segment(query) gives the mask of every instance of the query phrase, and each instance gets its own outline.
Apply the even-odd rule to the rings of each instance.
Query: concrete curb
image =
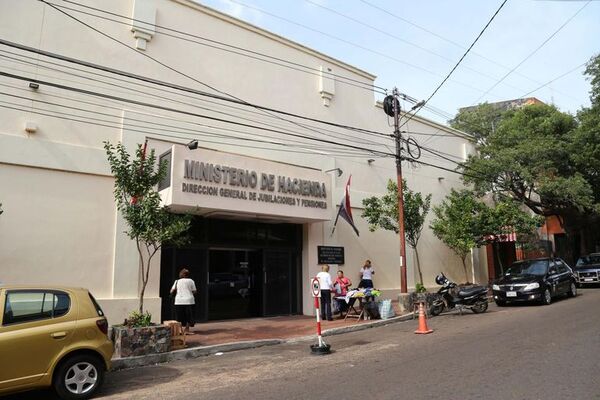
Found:
[[[228,352],[255,348],[280,344],[285,340],[277,339],[268,339],[266,340],[246,341],[223,344],[209,346],[195,347],[178,350],[159,354],[113,359],[111,370],[113,371],[175,361],[196,358],[213,354],[220,352]]]
[[[222,352],[229,352],[282,344],[287,343],[295,343],[305,341],[314,340],[315,335],[310,335],[286,339],[271,339],[237,342],[208,346],[195,347],[172,351],[165,353],[123,358],[117,358],[112,360],[112,364],[111,371],[133,368],[180,360],[192,359]],[[376,321],[329,329],[323,332],[323,336],[332,336],[347,333],[354,332],[387,325],[412,319],[413,315],[411,313],[384,320],[376,320]]]

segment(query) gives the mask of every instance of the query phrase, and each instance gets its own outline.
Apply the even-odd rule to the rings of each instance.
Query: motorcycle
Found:
[[[487,295],[488,289],[484,286],[475,286],[467,288],[460,288],[457,294],[453,294],[454,290],[458,285],[451,281],[441,272],[435,279],[437,284],[442,286],[437,292],[438,296],[432,303],[430,310],[431,316],[436,316],[440,314],[446,309],[450,310],[457,308],[462,312],[465,308],[470,310],[477,314],[485,312],[488,307]]]

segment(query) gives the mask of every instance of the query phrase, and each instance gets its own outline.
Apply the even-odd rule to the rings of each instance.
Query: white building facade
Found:
[[[395,298],[400,292],[399,239],[393,232],[371,231],[361,215],[363,198],[385,194],[388,180],[395,178],[394,140],[378,133],[393,133],[372,88],[376,77],[338,60],[189,0],[90,0],[58,10],[36,0],[0,1],[0,104],[0,202],[4,211],[0,218],[0,282],[56,284],[87,287],[98,298],[112,323],[121,322],[137,305],[140,284],[137,247],[124,233],[127,228],[115,207],[112,178],[102,142],[123,143],[132,151],[143,142],[170,164],[168,178],[160,188],[163,199],[173,212],[194,214],[190,243],[183,248],[166,248],[153,261],[145,304],[157,321],[171,315],[168,291],[180,268],[188,267],[200,290],[197,314],[199,320],[313,313],[308,280],[318,272],[318,246],[343,246],[345,262],[339,266],[355,283],[364,260],[371,259],[376,271],[374,282],[386,298]],[[402,128],[419,141],[460,161],[474,148],[466,134],[417,116]],[[453,280],[464,281],[462,262],[425,227],[418,247],[426,286],[434,286],[434,276],[442,270]],[[451,189],[461,187],[460,175],[443,169],[406,164],[403,172],[410,189],[432,195],[432,205],[441,202]],[[342,220],[331,234],[338,207],[350,174],[352,210],[360,237]],[[476,282],[487,282],[487,261],[475,250],[469,266]],[[422,161],[452,170],[457,165],[422,151]],[[416,275],[413,252],[408,248],[408,288],[414,288]],[[310,118],[314,121],[252,107],[247,103]],[[191,151],[184,145],[195,138],[200,148]],[[352,130],[317,121],[362,128],[371,132]],[[63,13],[67,13],[96,29],[86,26]],[[236,46],[239,50],[210,40]]]

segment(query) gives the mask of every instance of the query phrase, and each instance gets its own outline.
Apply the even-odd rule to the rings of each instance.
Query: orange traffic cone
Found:
[[[427,325],[424,307],[423,303],[419,303],[419,324],[418,329],[413,333],[420,334],[428,334],[433,332],[433,330],[429,329]]]

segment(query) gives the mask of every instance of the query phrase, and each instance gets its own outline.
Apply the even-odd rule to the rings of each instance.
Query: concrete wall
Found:
[[[113,323],[120,322],[135,305],[139,286],[138,257],[134,244],[123,233],[126,227],[116,211],[112,197],[112,181],[102,146],[104,141],[122,141],[131,150],[148,138],[159,154],[174,142],[185,143],[195,136],[205,147],[325,170],[340,167],[345,173],[339,178],[332,172],[331,214],[332,220],[349,174],[353,177],[351,196],[354,216],[361,234],[358,239],[343,220],[331,237],[332,221],[304,226],[303,281],[304,293],[308,294],[308,278],[317,272],[316,245],[343,245],[346,249],[346,274],[356,281],[361,263],[368,257],[376,267],[375,284],[391,296],[398,292],[400,284],[398,236],[388,232],[369,232],[366,222],[360,218],[362,199],[385,192],[387,181],[395,178],[394,159],[354,154],[313,140],[226,124],[192,116],[65,91],[42,84],[37,91],[29,89],[26,82],[0,76],[0,90],[19,97],[0,96],[0,198],[5,212],[0,218],[0,281],[56,283],[88,286],[101,301]],[[245,100],[299,114],[388,133],[387,117],[375,102],[374,93],[337,82],[328,108],[321,97],[319,77],[157,34],[148,42],[145,52],[128,49],[88,29],[37,1],[0,1],[0,38],[30,46],[200,90],[214,92],[198,80]],[[314,138],[339,141],[389,152],[394,144],[389,138],[301,122],[318,128],[310,130],[242,105],[233,110],[228,103],[164,88],[138,86],[131,80],[116,81],[114,76],[80,67],[81,73],[41,62],[48,59],[0,46],[0,49],[42,60],[30,65],[0,57],[0,67],[7,72],[221,118],[270,127]],[[330,68],[334,73],[371,84],[375,76],[295,43],[186,0],[161,0],[135,3],[156,4],[156,20],[159,24],[249,48],[308,66]],[[425,228],[419,247],[426,286],[432,286],[435,275],[442,270],[454,280],[462,281],[462,263]],[[464,158],[472,147],[460,133],[418,117],[411,120],[407,130],[436,136],[413,135],[418,141],[458,158]],[[404,166],[409,188],[433,195],[432,204],[439,203],[452,187],[462,186],[458,175],[429,167]],[[129,26],[69,12],[132,47],[137,42]],[[158,321],[160,314],[158,256],[152,268],[146,303]],[[132,14],[133,0],[95,0],[85,4],[128,16]],[[305,145],[301,150],[244,141],[233,136]],[[423,152],[423,161],[454,169],[456,165]],[[408,252],[409,287],[413,287],[416,275],[412,251]],[[145,53],[192,77],[186,78],[141,55]],[[27,121],[38,126],[37,132],[29,134],[23,130]],[[312,313],[311,301],[305,294],[303,312]],[[482,278],[486,266],[475,265],[476,277]],[[103,126],[71,121],[64,118],[92,121]]]

